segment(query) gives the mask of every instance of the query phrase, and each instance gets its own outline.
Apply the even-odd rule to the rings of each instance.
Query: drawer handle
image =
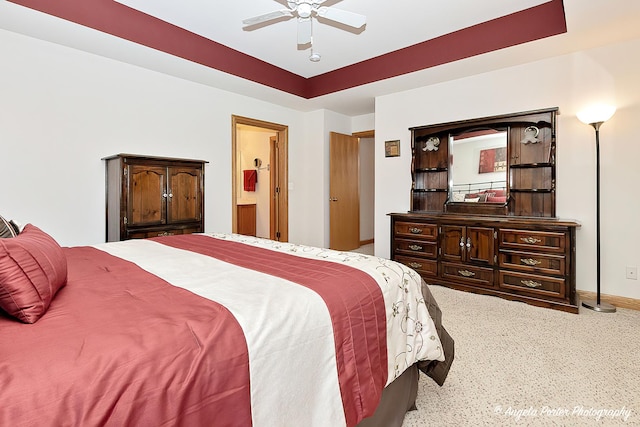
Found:
[[[532,280],[521,280],[521,283],[526,286],[532,288],[537,288],[542,286],[542,284],[538,282],[536,282]]]
[[[421,228],[417,228],[414,227],[410,228],[409,229],[410,233],[415,234],[421,234],[423,230]]]
[[[526,243],[531,244],[541,243],[542,241],[542,240],[537,238],[531,237],[521,237],[520,240]]]
[[[521,262],[524,264],[531,266],[535,266],[541,264],[541,261],[531,258],[527,258],[529,259],[521,259]]]
[[[422,267],[422,264],[417,263],[413,262],[412,262],[410,263],[409,264],[409,265],[411,268],[418,269]]]
[[[410,245],[409,248],[410,249],[413,251],[419,251],[423,249],[423,247],[418,245]]]
[[[468,277],[474,277],[476,274],[473,272],[466,270],[459,270],[458,272],[461,276]]]
[[[162,232],[158,233],[159,238],[160,237],[163,236],[170,236],[175,234],[173,232],[169,232],[165,231],[166,232]]]

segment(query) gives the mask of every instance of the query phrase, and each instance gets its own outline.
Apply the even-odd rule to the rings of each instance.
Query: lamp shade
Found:
[[[600,123],[608,120],[612,117],[616,110],[616,106],[601,104],[591,106],[582,111],[577,113],[577,116],[580,121],[586,124]]]

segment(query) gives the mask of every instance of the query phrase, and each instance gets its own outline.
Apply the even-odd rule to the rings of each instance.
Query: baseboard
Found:
[[[365,245],[374,243],[374,239],[370,239],[368,240],[360,241],[360,246],[364,246]]]
[[[640,300],[631,298],[612,295],[601,294],[601,301],[606,302],[615,306],[621,308],[631,309],[640,311]],[[591,292],[587,291],[577,290],[578,295],[581,300],[596,300],[597,296],[596,292]]]

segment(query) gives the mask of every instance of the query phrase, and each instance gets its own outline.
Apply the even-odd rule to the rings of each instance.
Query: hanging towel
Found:
[[[255,170],[245,170],[243,171],[244,179],[244,190],[247,191],[255,191],[255,187],[257,182],[257,171]]]

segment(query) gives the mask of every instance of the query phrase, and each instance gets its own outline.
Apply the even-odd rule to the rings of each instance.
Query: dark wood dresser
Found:
[[[411,212],[391,214],[391,258],[411,267],[421,274],[427,283],[438,284],[462,290],[492,295],[574,313],[578,312],[575,277],[577,221],[556,218],[556,125],[557,107],[539,110],[410,128],[412,141],[411,186]]]
[[[577,222],[563,220],[534,218],[471,216],[449,214],[400,213],[391,215],[391,258],[413,268],[430,284],[438,284],[461,290],[491,295],[574,313],[578,312],[575,281],[575,241]]]
[[[204,166],[207,161],[123,154],[118,154],[104,159],[106,163],[106,240],[111,241],[200,232],[204,232]]]

